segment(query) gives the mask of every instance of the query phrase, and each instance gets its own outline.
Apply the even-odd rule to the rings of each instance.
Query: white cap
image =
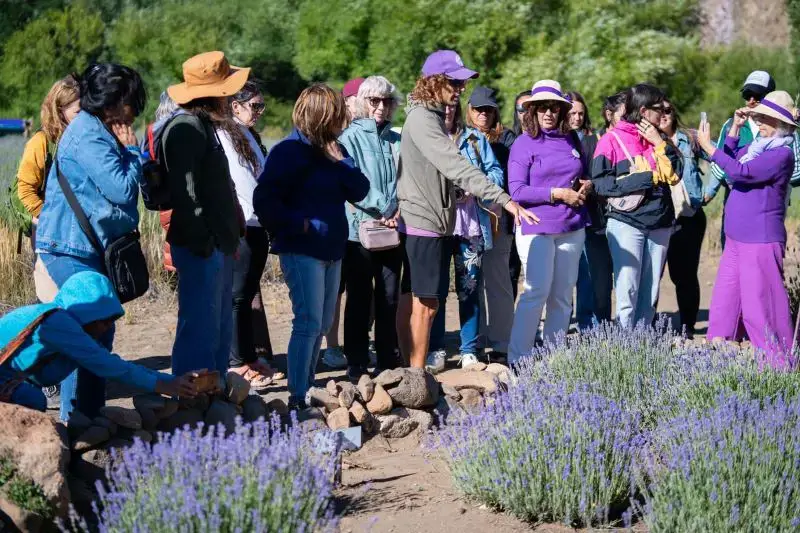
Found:
[[[749,86],[755,86],[762,87],[766,92],[770,92],[770,83],[772,79],[769,73],[765,71],[758,70],[750,73],[744,83],[742,88]],[[773,86],[774,88],[774,81]]]

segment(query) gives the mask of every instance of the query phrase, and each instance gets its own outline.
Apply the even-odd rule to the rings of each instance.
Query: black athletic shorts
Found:
[[[401,234],[401,245],[403,249],[403,270],[401,282],[401,294],[411,293],[417,298],[447,298],[447,289],[442,295],[442,281],[449,273],[449,263],[450,257],[446,253],[447,237],[424,237]]]

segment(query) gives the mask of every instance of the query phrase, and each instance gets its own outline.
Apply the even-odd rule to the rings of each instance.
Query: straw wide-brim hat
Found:
[[[785,91],[773,91],[766,95],[758,105],[752,109],[751,113],[759,114],[769,116],[795,127],[798,126],[796,121],[797,113],[794,102],[790,94]]]
[[[251,69],[231,66],[222,51],[214,51],[200,54],[192,57],[183,63],[183,83],[171,86],[167,90],[169,95],[177,104],[185,104],[195,99],[211,97],[227,97],[236,94],[245,84],[249,77]]]
[[[557,81],[551,80],[541,80],[534,84],[530,94],[520,99],[519,103],[523,105],[538,101],[556,101],[564,103],[570,108],[572,105],[571,101],[562,93],[561,86]]]

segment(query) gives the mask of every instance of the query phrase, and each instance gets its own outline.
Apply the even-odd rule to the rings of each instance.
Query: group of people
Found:
[[[301,408],[314,379],[323,340],[328,337],[327,365],[346,366],[349,379],[403,365],[438,373],[445,368],[445,309],[452,262],[460,326],[460,365],[468,366],[489,355],[515,363],[533,352],[543,314],[543,341],[567,333],[574,308],[580,330],[612,319],[611,292],[616,291],[616,319],[624,328],[654,321],[665,264],[676,287],[682,327],[692,337],[701,300],[697,269],[706,223],[702,208],[719,186],[726,186],[725,246],[710,310],[709,337],[740,339],[745,333],[757,348],[774,352],[777,366],[788,364],[786,347],[793,342],[788,298],[783,284],[784,218],[797,157],[795,102],[763,70],[751,73],[741,91],[747,106],[736,111],[715,144],[707,120],[696,130],[686,130],[667,94],[651,84],[638,84],[604,100],[605,128],[593,131],[585,99],[552,80],[541,80],[516,96],[513,128],[503,126],[495,90],[477,85],[461,107],[467,83],[478,77],[453,50],[438,50],[428,57],[408,99],[402,131],[391,126],[401,99],[395,86],[380,74],[349,81],[341,92],[317,83],[303,90],[293,108],[291,134],[267,152],[254,128],[265,102],[248,68],[230,67],[222,51],[200,54],[183,63],[184,82],[169,87],[140,147],[131,125],[146,104],[143,85],[136,71],[116,64],[95,65],[56,84],[43,105],[42,130],[29,143],[21,164],[19,195],[34,217],[37,293],[43,303],[13,311],[0,322],[3,338],[21,340],[0,366],[0,382],[12,383],[11,401],[41,407],[44,396],[37,386],[61,384],[62,419],[76,408],[92,416],[103,404],[104,378],[120,379],[168,394],[194,395],[193,376],[202,369],[239,372],[258,391],[276,379],[256,330],[266,329],[259,285],[269,252],[278,256],[294,314],[287,358],[290,405]],[[137,228],[139,188],[144,182],[142,163],[157,157],[169,183],[171,211],[162,213],[170,262],[178,277],[178,325],[172,355],[173,378],[111,357],[113,322],[123,312],[104,274],[104,263],[89,243],[64,195],[62,182],[68,182],[103,245]],[[716,179],[704,192],[700,160],[707,160]],[[71,333],[47,334],[57,320],[70,321]],[[338,347],[339,306],[344,294],[343,347]],[[58,371],[43,372],[41,360],[59,361]],[[370,363],[370,332],[374,326],[375,364]],[[90,339],[67,343],[69,335]]]

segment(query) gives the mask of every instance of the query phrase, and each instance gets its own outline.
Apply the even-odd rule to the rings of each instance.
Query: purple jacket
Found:
[[[725,209],[724,227],[726,236],[737,241],[751,243],[786,242],[786,230],[784,224],[787,190],[794,166],[794,155],[791,147],[779,147],[764,152],[745,164],[739,163],[738,158],[746,152],[748,146],[737,148],[738,138],[726,137],[724,149],[718,149],[710,159],[726,173],[731,184],[731,191]]]
[[[576,136],[571,135],[567,136],[556,131],[543,130],[536,140],[526,133],[518,137],[512,146],[509,160],[508,171],[509,191],[513,199],[541,219],[540,223],[532,225],[524,222],[521,229],[523,234],[559,234],[573,231],[586,227],[588,220],[585,207],[575,208],[560,202],[550,204],[551,188],[571,188],[575,181],[586,173],[582,163],[581,148]]]

